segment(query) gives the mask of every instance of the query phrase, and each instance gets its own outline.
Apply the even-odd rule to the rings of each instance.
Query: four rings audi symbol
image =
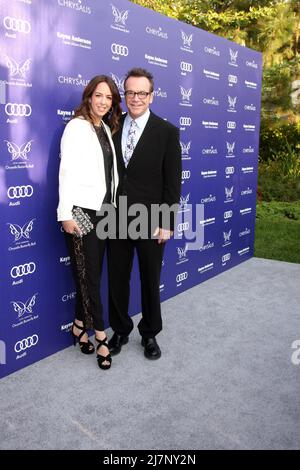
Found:
[[[183,126],[191,126],[192,122],[192,119],[189,117],[180,117],[180,125]]]
[[[182,281],[187,279],[188,275],[188,272],[184,272],[179,274],[176,276],[176,281],[177,283],[182,282]]]
[[[182,172],[182,179],[185,180],[190,178],[191,174],[190,170],[185,170],[183,171]]]
[[[234,121],[227,121],[227,128],[230,129],[235,129],[236,127],[236,122]]]
[[[127,46],[122,45],[114,43],[112,44],[111,45],[111,51],[114,55],[115,54],[123,56],[128,56],[129,51],[128,50]]]
[[[11,30],[16,32],[28,34],[31,30],[31,26],[29,22],[26,20],[18,19],[13,17],[7,16],[3,19],[3,23],[6,29]]]
[[[33,188],[31,185],[28,185],[24,186],[12,186],[8,188],[7,192],[7,196],[11,199],[16,199],[28,197],[31,197],[33,193]]]
[[[36,269],[36,265],[34,262],[30,262],[22,265],[14,266],[13,266],[10,271],[11,277],[15,279],[15,278],[24,276],[29,275],[34,273]]]
[[[182,232],[189,229],[189,222],[188,221],[178,224],[178,232]]]
[[[5,111],[8,116],[10,116],[27,117],[31,115],[32,111],[31,105],[27,104],[11,103],[7,103],[5,106]]]
[[[32,336],[26,338],[19,341],[15,344],[14,349],[16,353],[20,353],[20,352],[25,350],[31,347],[36,345],[38,342],[39,338],[37,334],[33,334]]]
[[[180,64],[180,67],[182,71],[191,72],[192,72],[193,68],[193,65],[191,63],[183,62],[183,60]]]
[[[223,263],[230,260],[231,258],[231,253],[228,253],[222,256],[222,261]]]
[[[237,83],[237,76],[233,75],[228,75],[228,81],[231,83]]]
[[[224,214],[224,219],[228,219],[232,217],[233,213],[233,211],[231,210],[229,211],[225,211]]]

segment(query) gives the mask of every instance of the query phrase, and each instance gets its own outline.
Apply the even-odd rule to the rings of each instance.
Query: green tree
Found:
[[[158,12],[224,37],[237,43],[262,52],[264,65],[263,74],[262,105],[262,119],[265,125],[271,125],[283,119],[293,122],[299,120],[300,102],[300,92],[298,98],[298,90],[300,83],[300,1],[292,0],[166,0],[131,0],[132,2],[152,9]]]

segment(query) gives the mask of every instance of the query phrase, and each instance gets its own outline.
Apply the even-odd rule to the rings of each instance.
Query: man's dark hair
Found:
[[[150,91],[153,92],[154,88],[154,83],[153,76],[150,72],[145,69],[141,68],[133,68],[127,72],[124,82],[124,86],[125,88],[126,81],[131,77],[144,77],[148,79],[150,83]]]

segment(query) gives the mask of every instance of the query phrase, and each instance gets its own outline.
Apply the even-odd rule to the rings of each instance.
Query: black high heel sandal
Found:
[[[97,359],[98,365],[101,369],[106,370],[110,368],[111,366],[112,360],[110,352],[107,356],[103,356],[99,354],[97,354]],[[106,336],[103,340],[99,340],[95,335],[95,340],[96,340],[98,344],[96,349],[98,350],[101,346],[106,346],[109,351],[108,345],[107,338]],[[110,364],[103,364],[104,362],[108,362]]]
[[[85,328],[80,326],[74,321],[71,329],[71,333],[73,337],[74,345],[75,347],[76,345],[77,340],[78,340],[81,352],[84,354],[92,354],[95,352],[95,348],[91,341],[85,342],[80,341],[82,337],[87,331]],[[75,335],[73,331],[74,327],[78,328],[81,332],[78,337]]]

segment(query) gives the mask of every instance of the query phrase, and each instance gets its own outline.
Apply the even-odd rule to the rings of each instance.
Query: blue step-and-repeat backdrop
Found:
[[[161,299],[166,300],[250,258],[253,254],[259,134],[260,98],[262,65],[261,54],[206,32],[148,10],[124,0],[5,0],[0,3],[0,183],[1,263],[0,372],[2,377],[71,345],[70,328],[73,317],[75,295],[69,258],[60,225],[56,221],[58,191],[59,143],[65,125],[80,101],[82,92],[91,77],[103,73],[112,76],[124,97],[124,75],[130,67],[139,66],[151,70],[155,79],[155,96],[152,110],[180,128],[182,153],[182,193],[175,238],[167,244],[161,278]],[[136,265],[132,277],[131,315],[140,312],[139,278]],[[198,246],[190,240],[191,229],[203,237],[203,244]],[[107,277],[104,271],[102,288],[107,319]],[[197,203],[202,209],[192,218]]]

